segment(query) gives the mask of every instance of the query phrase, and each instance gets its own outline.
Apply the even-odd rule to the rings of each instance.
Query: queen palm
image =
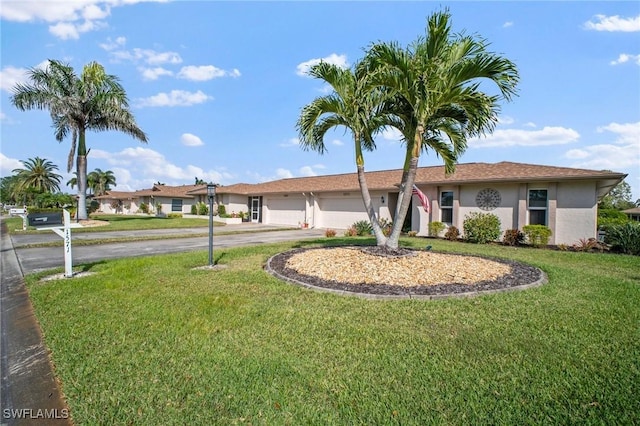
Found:
[[[301,148],[314,150],[322,154],[326,152],[324,137],[329,130],[336,127],[343,127],[349,130],[353,137],[358,180],[364,204],[377,240],[378,245],[385,245],[386,239],[380,227],[367,185],[365,174],[363,150],[375,150],[375,142],[373,136],[389,124],[389,117],[383,109],[384,93],[382,89],[368,88],[367,83],[368,70],[363,62],[357,63],[352,69],[344,69],[332,64],[322,62],[311,67],[309,74],[328,83],[334,89],[331,94],[317,98],[303,108],[297,123]]]
[[[378,43],[371,46],[364,59],[371,71],[369,81],[372,85],[369,89],[383,88],[390,93],[389,108],[393,109],[398,120],[395,125],[403,134],[406,148],[400,192],[391,234],[385,245],[390,248],[397,248],[400,232],[409,207],[420,155],[424,151],[432,151],[444,160],[446,173],[454,172],[457,159],[466,149],[468,137],[480,136],[492,131],[496,124],[501,100],[510,100],[513,95],[519,78],[516,66],[511,61],[487,50],[488,44],[485,40],[462,34],[452,34],[449,21],[450,15],[447,11],[433,14],[428,20],[426,36],[420,38],[405,49],[394,43]],[[486,80],[496,85],[500,95],[490,95],[480,90],[480,80]]]
[[[87,183],[87,155],[86,132],[90,130],[97,131],[105,131],[114,130],[123,132],[143,142],[147,142],[147,136],[137,125],[134,117],[128,108],[128,100],[124,89],[116,76],[107,74],[102,66],[95,61],[85,65],[80,76],[76,75],[72,67],[59,61],[50,60],[47,69],[32,68],[29,72],[30,84],[18,84],[13,88],[12,103],[20,110],[43,109],[49,110],[53,123],[56,139],[60,142],[71,135],[71,147],[68,158],[67,171],[71,171],[74,158],[76,162],[78,193],[78,219],[87,219],[86,199]]]
[[[25,161],[21,160],[24,167],[12,170],[16,175],[16,184],[13,191],[22,194],[34,194],[59,191],[59,186],[62,176],[56,173],[58,167],[50,161],[36,156]]]

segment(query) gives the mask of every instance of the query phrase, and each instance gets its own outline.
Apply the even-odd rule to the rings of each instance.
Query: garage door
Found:
[[[305,221],[305,199],[301,197],[284,197],[282,198],[267,198],[264,202],[264,204],[267,209],[267,223],[272,224],[297,226]]]
[[[354,223],[361,220],[368,220],[361,197],[345,197],[327,198],[319,198],[320,218],[320,226],[326,228],[330,228],[347,229]]]

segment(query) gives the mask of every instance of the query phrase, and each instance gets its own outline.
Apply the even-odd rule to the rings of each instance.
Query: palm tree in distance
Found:
[[[300,144],[303,149],[316,151],[322,154],[327,151],[323,138],[329,130],[336,127],[343,127],[349,130],[353,137],[358,180],[364,205],[372,226],[378,245],[385,245],[387,238],[383,233],[369,192],[365,176],[365,165],[363,150],[371,151],[376,148],[373,136],[390,124],[390,118],[383,109],[384,92],[379,89],[368,89],[367,84],[367,76],[369,71],[363,62],[356,63],[352,69],[344,69],[332,64],[322,62],[311,67],[308,74],[328,83],[333,90],[331,94],[317,98],[303,108],[296,125],[299,134]]]
[[[96,168],[96,169],[88,174],[88,181],[93,190],[95,195],[102,195],[111,189],[111,185],[116,186],[116,180],[115,176],[111,170],[102,171],[100,168]]]
[[[448,174],[454,172],[458,158],[466,151],[468,137],[482,136],[493,131],[498,119],[499,103],[503,100],[509,101],[515,93],[519,77],[515,64],[509,60],[487,50],[488,44],[483,38],[451,33],[450,13],[446,11],[434,14],[428,18],[426,36],[419,38],[405,50],[396,43],[378,43],[373,45],[366,54],[365,60],[372,71],[370,80],[374,88],[381,87],[390,92],[392,108],[399,119],[397,128],[402,132],[406,150],[399,196],[391,234],[386,245],[392,249],[397,248],[400,232],[410,204],[419,158],[422,152],[431,150],[444,161],[445,169]],[[499,95],[489,95],[480,89],[480,80],[488,81],[498,87]]]
[[[71,66],[55,60],[49,60],[47,69],[32,68],[28,73],[30,82],[26,84],[18,84],[13,88],[11,100],[14,106],[20,110],[45,109],[49,111],[53,122],[56,140],[63,141],[67,136],[71,136],[71,147],[68,158],[67,171],[71,171],[74,158],[76,163],[78,194],[78,219],[87,219],[86,195],[87,187],[87,155],[86,132],[90,130],[97,131],[105,131],[114,130],[123,132],[143,142],[147,142],[147,136],[137,125],[134,117],[128,108],[128,100],[124,89],[116,76],[107,74],[102,65],[94,61],[85,65],[80,76],[76,74]]]
[[[24,167],[15,169],[12,172],[16,174],[16,184],[13,191],[21,194],[26,197],[27,194],[35,194],[59,192],[59,186],[62,176],[54,172],[59,168],[50,161],[36,156],[25,161],[21,160]]]

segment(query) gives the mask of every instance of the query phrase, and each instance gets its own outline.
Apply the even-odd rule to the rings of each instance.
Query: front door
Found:
[[[261,197],[251,197],[251,205],[250,212],[251,222],[256,223],[260,222],[261,220],[261,213],[260,215],[261,209]]]

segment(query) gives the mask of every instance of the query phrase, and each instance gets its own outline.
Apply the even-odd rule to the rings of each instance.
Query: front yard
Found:
[[[27,277],[30,294],[75,424],[418,424],[632,424],[640,422],[640,257],[467,244],[430,239],[434,252],[462,252],[507,258],[532,264],[546,271],[550,283],[538,288],[466,299],[374,301],[315,292],[276,280],[261,269],[272,254],[311,243],[295,243],[223,250],[219,261],[229,267],[217,272],[192,269],[207,263],[207,252],[119,260],[86,267],[95,275],[67,280],[40,282],[37,276]],[[424,239],[407,238],[402,243],[422,248]],[[316,245],[354,239],[320,239]]]

